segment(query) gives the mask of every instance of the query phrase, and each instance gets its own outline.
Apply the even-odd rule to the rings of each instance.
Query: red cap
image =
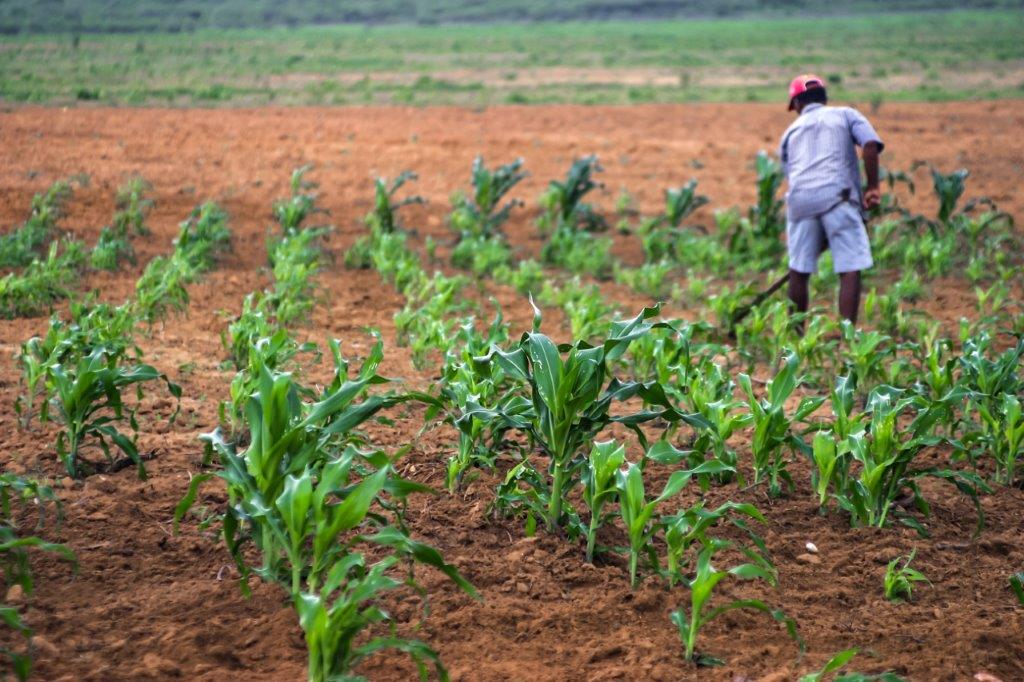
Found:
[[[825,87],[825,81],[821,78],[813,74],[802,74],[792,80],[789,87],[789,110],[795,110],[795,105],[794,100],[797,96],[814,87]]]

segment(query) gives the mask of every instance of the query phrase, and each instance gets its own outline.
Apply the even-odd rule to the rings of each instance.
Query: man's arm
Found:
[[[864,207],[869,210],[877,207],[880,203],[879,174],[879,155],[880,151],[878,142],[873,141],[865,143],[862,149],[862,154],[867,182],[866,188],[863,199]]]

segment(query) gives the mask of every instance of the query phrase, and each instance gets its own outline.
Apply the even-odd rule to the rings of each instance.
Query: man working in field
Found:
[[[828,106],[824,80],[813,75],[801,75],[792,81],[789,91],[789,109],[797,111],[797,118],[783,134],[779,155],[788,180],[787,205],[787,235],[789,258],[788,292],[795,308],[802,312],[808,309],[809,298],[808,283],[823,250],[830,247],[835,270],[840,279],[839,312],[845,318],[855,323],[859,308],[861,284],[860,272],[873,264],[861,207],[871,209],[879,204],[879,155],[884,145],[867,119],[853,108]],[[860,174],[856,146],[861,146],[867,182],[862,198]]]

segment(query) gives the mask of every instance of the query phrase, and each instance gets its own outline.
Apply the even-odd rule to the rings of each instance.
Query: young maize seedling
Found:
[[[687,231],[682,222],[698,209],[710,202],[706,196],[696,194],[697,179],[691,179],[687,184],[677,188],[665,189],[665,209],[663,214],[642,223],[639,229],[646,262],[656,262],[672,255],[674,251],[673,244]],[[700,228],[705,234],[706,230]]]
[[[616,281],[637,291],[648,295],[655,299],[662,298],[666,292],[665,279],[675,267],[671,261],[665,260],[654,262],[648,262],[636,268],[630,268],[617,265],[613,268],[614,277]]]
[[[486,167],[482,156],[476,156],[472,166],[472,183],[474,190],[471,198],[459,195],[453,199],[454,209],[450,218],[451,227],[457,233],[459,241],[475,238],[479,238],[484,241],[502,237],[502,227],[513,209],[524,204],[515,198],[499,208],[503,199],[513,187],[529,174],[520,171],[524,160],[520,158],[491,170]]]
[[[729,520],[738,527],[747,531],[762,554],[751,548],[742,548],[743,553],[755,563],[774,575],[774,568],[762,553],[765,551],[763,540],[748,529],[742,519],[730,517],[742,515],[763,523],[767,523],[762,514],[751,504],[727,502],[712,510],[706,509],[702,501],[687,509],[681,510],[675,514],[662,517],[659,524],[664,530],[664,538],[666,546],[666,572],[671,589],[676,583],[685,581],[684,568],[688,567],[686,556],[690,549],[696,546],[702,548],[713,545],[715,540],[707,536],[707,531],[723,520]]]
[[[1019,572],[1010,576],[1009,581],[1012,590],[1021,606],[1024,606],[1024,572]]]
[[[58,301],[69,296],[72,288],[79,280],[79,275],[86,258],[83,243],[73,240],[52,241],[45,259],[35,259],[20,273],[12,272],[0,279],[0,317],[9,319],[38,315]]]
[[[113,227],[103,227],[101,231],[97,242],[90,253],[90,263],[93,268],[104,270],[116,270],[121,260],[126,259],[134,263],[134,249],[126,236],[118,234]]]
[[[1024,456],[1024,415],[1019,397],[1011,393],[1003,393],[1001,402],[997,403],[993,409],[984,401],[979,401],[978,410],[983,426],[983,440],[996,464],[995,478],[998,483],[1008,486],[1014,486],[1018,478],[1017,464]]]
[[[884,577],[884,594],[887,599],[894,602],[909,601],[912,595],[913,584],[917,582],[925,582],[930,583],[923,574],[909,566],[916,555],[916,549],[907,557],[897,557],[888,563]],[[900,567],[899,563],[902,559],[906,559]]]
[[[539,296],[547,279],[541,264],[531,259],[519,261],[515,269],[508,266],[498,266],[493,273],[495,281],[512,286],[520,294],[526,296],[532,295]]]
[[[99,345],[73,365],[56,364],[49,368],[46,381],[51,403],[50,415],[64,427],[56,439],[56,451],[69,476],[76,478],[96,467],[80,459],[80,449],[87,438],[96,438],[107,459],[112,463],[111,444],[137,465],[140,480],[146,478],[145,467],[137,449],[134,436],[130,438],[119,430],[117,424],[126,420],[122,390],[135,385],[138,400],[142,397],[141,384],[159,379],[164,382],[172,396],[180,400],[181,388],[150,365],[138,364],[125,367],[118,364],[117,359],[104,345]],[[134,409],[130,409],[126,416],[134,435],[138,429]],[[177,410],[169,418],[174,421]]]
[[[841,669],[860,652],[857,648],[842,651],[834,655],[820,671],[801,676],[799,682],[827,682],[831,674]],[[903,678],[891,672],[885,672],[878,674],[867,674],[852,672],[841,674],[832,679],[832,682],[906,682]]]
[[[417,180],[417,175],[411,171],[403,171],[389,186],[386,178],[378,178],[375,182],[375,200],[373,210],[367,215],[366,220],[372,231],[376,230],[386,234],[395,232],[401,229],[397,219],[397,211],[404,206],[415,204],[425,204],[426,200],[419,196],[412,196],[399,201],[394,200],[394,196],[401,187],[408,182]]]
[[[400,347],[409,346],[413,349],[412,361],[415,367],[420,370],[425,366],[428,354],[435,350],[442,351],[450,347],[451,339],[459,323],[449,315],[460,312],[470,303],[461,297],[462,290],[469,285],[469,281],[463,276],[448,277],[437,271],[433,277],[424,281],[421,289],[407,292],[408,297],[404,308],[394,315],[397,342]]]
[[[145,224],[145,220],[154,203],[151,199],[146,198],[145,194],[152,190],[152,185],[142,177],[136,176],[129,179],[123,186],[119,188],[116,197],[116,205],[118,210],[114,217],[114,226],[116,233],[125,235],[132,231],[137,235],[147,235],[149,231]]]
[[[978,533],[984,526],[984,517],[978,495],[991,490],[978,475],[972,472],[931,468],[913,468],[914,460],[923,449],[942,443],[946,439],[934,434],[935,426],[944,413],[944,408],[935,406],[918,396],[902,397],[903,392],[888,386],[880,386],[869,395],[867,411],[871,418],[867,431],[852,434],[839,446],[850,450],[851,456],[862,465],[858,476],[849,480],[845,489],[835,494],[839,506],[849,513],[853,523],[867,526],[884,527],[897,500],[905,489],[910,489],[916,509],[927,516],[931,509],[922,496],[917,480],[923,477],[933,477],[950,482],[974,502],[978,516]],[[902,513],[899,520],[924,535],[928,534],[923,526],[911,516]],[[910,408],[916,408],[916,414],[908,426],[901,426],[899,416]]]
[[[313,363],[320,360],[320,351],[316,344],[309,342],[300,345],[291,336],[287,330],[282,328],[266,337],[254,337],[247,348],[244,363],[234,377],[230,387],[230,401],[222,402],[219,407],[220,422],[229,426],[231,435],[237,441],[244,433],[244,410],[249,398],[258,387],[260,367],[276,371],[283,371],[293,365],[295,357],[301,353],[313,353]],[[374,354],[378,353],[375,346]]]
[[[785,218],[783,214],[783,200],[776,198],[785,176],[781,165],[763,151],[758,153],[755,162],[758,195],[756,206],[752,208],[750,218],[752,223],[756,224],[756,232],[759,237],[777,240],[785,227]]]
[[[0,237],[0,268],[9,268],[27,266],[39,257],[39,249],[51,239],[56,227],[56,222],[61,216],[72,191],[70,184],[64,180],[53,184],[44,194],[36,194],[32,200],[30,216],[23,225]]]
[[[754,458],[754,483],[768,481],[770,495],[776,496],[782,494],[781,479],[792,488],[793,482],[787,470],[783,450],[788,447],[791,451],[805,452],[807,447],[802,437],[793,431],[793,425],[804,420],[824,403],[824,397],[803,397],[792,416],[786,414],[785,404],[799,383],[799,357],[793,352],[787,352],[782,359],[782,366],[774,378],[767,382],[765,398],[758,400],[753,392],[750,377],[745,374],[739,374],[739,382],[747,398],[747,404],[751,412],[754,431],[751,446]]]
[[[499,237],[485,238],[474,236],[468,236],[459,241],[452,250],[451,259],[453,265],[460,268],[469,270],[478,276],[483,277],[491,276],[498,268],[508,268],[512,261],[512,252],[507,243]]]
[[[580,231],[600,231],[606,229],[607,225],[602,217],[595,211],[591,205],[583,202],[584,197],[592,191],[604,186],[593,179],[594,174],[603,171],[595,155],[590,155],[574,160],[564,181],[551,180],[539,201],[543,211],[537,223],[542,235],[554,234],[564,229],[574,233]]]
[[[819,671],[801,676],[799,682],[827,682],[829,676],[842,668],[860,652],[855,648],[851,648],[837,653],[827,661],[824,667]]]
[[[12,513],[12,502],[18,502],[25,508],[33,508],[38,514],[38,527],[43,527],[47,506],[54,505],[59,524],[62,512],[60,502],[49,487],[13,474],[0,474],[0,562],[5,580],[4,587],[5,593],[14,585],[20,586],[26,595],[31,595],[35,586],[30,564],[29,549],[50,552],[71,563],[73,570],[77,570],[77,562],[74,553],[64,545],[47,542],[36,536],[21,535]],[[12,671],[17,679],[23,682],[28,679],[32,668],[31,648],[25,653],[6,648],[0,648],[0,655],[8,659]],[[22,618],[18,608],[0,604],[0,621],[30,642],[32,631]]]
[[[590,513],[590,519],[586,535],[586,562],[592,565],[596,542],[597,531],[613,515],[604,511],[604,505],[614,499],[617,493],[616,478],[618,472],[625,462],[625,447],[615,441],[595,442],[588,459],[583,464],[581,477],[583,486],[582,498]]]
[[[19,415],[22,428],[27,428],[34,412],[34,404],[42,383],[52,367],[58,364],[73,365],[97,347],[102,346],[110,359],[118,363],[130,353],[133,362],[142,358],[142,351],[134,342],[135,318],[128,304],[116,307],[87,301],[70,305],[70,321],[65,322],[57,315],[52,316],[46,337],[33,337],[23,344],[17,361],[21,366],[25,392],[15,401],[15,411]],[[45,400],[41,406],[41,421],[48,419],[48,404]]]
[[[616,310],[605,302],[605,298],[598,286],[593,284],[585,286],[577,276],[561,287],[546,284],[541,294],[541,299],[545,304],[561,306],[570,324],[570,331],[574,339],[588,340],[604,333],[608,328],[611,316]]]
[[[305,180],[305,174],[312,169],[312,165],[306,165],[293,170],[290,182],[291,196],[287,199],[276,200],[273,206],[274,217],[279,223],[285,236],[290,236],[302,231],[305,220],[312,214],[324,211],[315,206],[316,194],[312,192],[319,186],[315,183]]]
[[[159,256],[150,261],[136,285],[135,309],[138,316],[150,325],[166,316],[170,310],[184,311],[189,303],[189,296],[185,286],[198,280],[199,276],[213,267],[219,254],[228,248],[230,240],[230,232],[227,226],[227,216],[215,203],[207,202],[195,208],[189,218],[180,225],[178,236],[174,241],[174,252],[169,256]]]
[[[714,554],[727,547],[728,543],[714,541],[700,551],[696,561],[695,575],[687,581],[690,592],[690,608],[683,607],[671,613],[671,620],[677,627],[679,636],[684,646],[686,660],[705,666],[721,665],[724,661],[707,655],[696,655],[697,637],[702,629],[711,621],[726,611],[741,609],[754,609],[768,614],[776,621],[784,624],[790,637],[798,643],[801,653],[804,649],[804,644],[797,631],[795,621],[780,610],[771,608],[761,600],[753,599],[735,600],[721,606],[710,608],[709,601],[716,586],[724,579],[731,576],[742,579],[760,579],[775,587],[776,581],[774,573],[755,563],[744,563],[723,571],[715,569],[710,563]]]
[[[834,437],[823,431],[818,431],[812,441],[812,461],[816,468],[812,472],[812,484],[818,496],[819,507],[825,508],[830,487],[840,490],[844,490],[849,470],[849,454],[838,450]]]
[[[939,202],[937,217],[940,223],[948,225],[954,213],[956,206],[964,192],[966,187],[966,180],[970,172],[962,168],[949,174],[943,174],[934,168],[930,168],[934,190]]]
[[[310,228],[293,233],[270,245],[269,253],[274,279],[273,289],[266,294],[263,302],[273,313],[277,324],[286,326],[300,319],[308,319],[308,315],[316,302],[317,284],[313,279],[320,269],[321,252],[316,242],[327,230]]]
[[[508,330],[499,309],[485,336],[477,332],[473,318],[467,318],[454,338],[454,346],[462,349],[458,352],[446,351],[443,367],[439,399],[446,413],[444,421],[454,425],[462,415],[481,404],[504,401],[508,396],[502,396],[505,377],[500,367],[473,362],[474,357],[484,355],[492,345],[504,345],[508,339]],[[454,493],[460,484],[466,471],[473,467],[492,467],[496,452],[503,444],[504,431],[494,423],[489,424],[472,417],[465,429],[460,431],[457,453],[448,459],[446,482],[449,492]],[[428,409],[427,419],[433,418],[436,409]],[[489,447],[484,441],[490,436]]]
[[[865,395],[872,387],[885,380],[885,368],[889,361],[895,359],[896,349],[890,337],[876,331],[865,331],[854,327],[847,319],[841,325],[844,349],[843,356],[847,371],[855,380],[857,388]]]
[[[560,228],[553,233],[541,251],[541,259],[544,263],[558,266],[577,274],[587,274],[600,278],[608,277],[612,268],[611,238],[600,238],[588,231],[575,231],[568,228]]]
[[[98,240],[90,255],[90,261],[93,269],[116,270],[121,259],[126,258],[134,264],[134,251],[130,241],[131,232],[141,235],[149,233],[144,223],[146,215],[154,203],[144,197],[144,193],[152,188],[143,178],[134,177],[119,189],[116,198],[118,209],[114,216],[113,224],[102,229]]]
[[[540,311],[535,308],[534,332],[524,333],[517,347],[508,352],[495,347],[480,362],[497,363],[508,377],[529,387],[531,399],[470,410],[455,424],[464,431],[474,418],[507,424],[510,428],[529,434],[549,460],[550,485],[543,490],[545,507],[541,515],[550,531],[564,527],[568,493],[582,464],[582,452],[592,447],[596,434],[612,423],[621,423],[634,430],[646,450],[646,439],[638,425],[659,418],[671,422],[682,421],[696,428],[707,428],[701,416],[680,413],[674,409],[658,383],[621,382],[614,377],[606,384],[609,364],[624,354],[630,342],[653,329],[667,326],[664,322],[648,322],[660,312],[655,307],[645,309],[633,319],[612,323],[608,336],[601,345],[594,347],[583,341],[560,347],[539,331]],[[616,416],[610,413],[612,401],[622,402],[636,396],[661,409]],[[506,482],[524,474],[517,470]],[[539,474],[526,481],[543,479]]]

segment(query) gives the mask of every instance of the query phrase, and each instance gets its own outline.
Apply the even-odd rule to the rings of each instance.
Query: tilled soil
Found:
[[[531,175],[514,193],[529,203],[510,223],[511,240],[526,255],[540,248],[532,226],[537,194],[580,153],[599,153],[607,187],[597,204],[610,211],[621,188],[628,188],[644,212],[658,210],[663,188],[696,177],[714,207],[745,206],[755,199],[750,162],[759,148],[773,150],[790,116],[779,105],[696,105],[692,106],[443,108],[195,110],[15,109],[0,113],[0,224],[11,227],[25,219],[32,194],[60,178],[87,172],[90,182],[77,189],[61,226],[92,243],[113,214],[113,192],[129,174],[141,174],[154,184],[151,235],[135,239],[139,263],[114,274],[89,274],[81,285],[116,303],[127,298],[148,259],[168,251],[179,222],[206,197],[219,201],[230,212],[234,249],[202,283],[191,287],[190,311],[140,337],[147,359],[184,387],[181,415],[169,426],[173,403],[154,389],[140,408],[140,449],[148,459],[149,480],[139,481],[132,466],[59,488],[66,518],[42,534],[75,550],[79,571],[50,556],[35,555],[36,590],[23,607],[36,636],[36,679],[72,680],[199,679],[293,680],[306,674],[302,633],[281,590],[252,580],[253,597],[243,598],[232,562],[220,542],[192,516],[175,534],[172,511],[198,468],[203,450],[196,437],[217,425],[217,402],[227,396],[231,373],[223,368],[220,334],[246,294],[266,286],[265,249],[272,200],[284,196],[292,168],[310,162],[334,231],[327,243],[336,262],[320,276],[325,298],[298,334],[322,343],[333,335],[356,357],[370,345],[364,326],[380,327],[387,346],[383,373],[420,388],[431,385],[433,374],[413,370],[406,350],[396,347],[392,316],[403,300],[373,272],[345,271],[340,256],[362,230],[360,219],[370,208],[372,178],[414,168],[422,177],[411,188],[431,202],[405,214],[418,236],[445,240],[449,193],[468,186],[470,162],[480,152],[493,164],[523,155]],[[525,539],[520,524],[488,512],[500,473],[483,473],[457,494],[415,498],[408,513],[415,536],[438,546],[478,588],[483,599],[473,602],[436,573],[420,571],[430,594],[428,614],[414,594],[396,593],[385,602],[404,634],[423,638],[438,650],[455,680],[752,679],[788,680],[821,666],[835,651],[855,646],[863,651],[851,667],[870,673],[890,669],[915,680],[963,680],[983,671],[1007,680],[1024,679],[1024,610],[1014,606],[1006,576],[1023,568],[1024,493],[1003,488],[983,500],[987,529],[973,540],[974,509],[963,497],[940,485],[924,486],[933,507],[928,541],[908,529],[851,529],[842,514],[819,515],[804,462],[795,461],[796,493],[770,501],[761,490],[712,489],[708,502],[753,501],[767,514],[766,543],[781,573],[778,591],[755,584],[723,584],[721,597],[761,597],[797,619],[808,650],[803,660],[786,634],[762,613],[736,611],[713,622],[701,636],[700,650],[727,660],[722,668],[700,669],[685,664],[669,615],[688,595],[651,580],[633,592],[622,558],[584,565],[582,547],[542,533]],[[951,104],[886,105],[871,117],[888,144],[884,164],[902,170],[916,161],[970,169],[969,196],[987,194],[1016,216],[1022,213],[1024,107],[1017,101]],[[20,390],[18,369],[8,360],[0,372],[0,459],[8,469],[61,481],[50,425],[19,430],[12,405]],[[403,463],[405,475],[443,489],[445,459],[454,448],[455,434],[445,427],[421,433],[422,410],[395,410],[395,426],[371,426],[372,441],[388,449],[414,443]],[[881,594],[886,562],[915,549],[917,567],[930,579],[907,604],[891,604]],[[950,324],[974,306],[970,287],[949,281],[922,308]],[[25,339],[46,329],[46,318],[0,321],[0,352],[10,358]],[[416,671],[401,655],[384,653],[359,670],[373,680],[411,679]],[[514,292],[490,285],[517,334],[529,325],[530,309]],[[618,285],[605,290],[629,312],[650,301]],[[616,236],[616,254],[629,264],[641,261],[637,239]],[[213,513],[225,499],[212,483],[200,500],[200,513]],[[931,207],[930,182],[921,170],[915,207]],[[308,377],[324,377],[323,365],[308,368]],[[807,541],[820,551],[806,557]],[[611,531],[607,544],[623,544]]]

